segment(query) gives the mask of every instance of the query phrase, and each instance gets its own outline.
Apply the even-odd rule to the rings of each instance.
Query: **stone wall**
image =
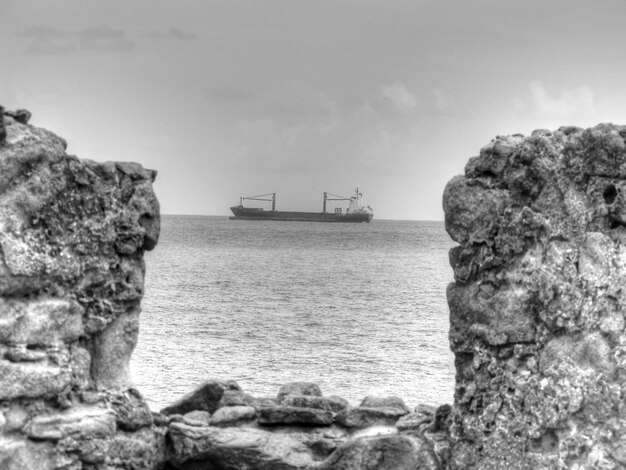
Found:
[[[154,426],[152,414],[138,392],[129,387],[128,362],[136,342],[144,273],[143,252],[154,247],[159,236],[159,206],[151,187],[155,172],[130,163],[97,163],[67,155],[65,141],[51,132],[28,125],[30,114],[26,111],[8,112],[0,107],[0,466],[3,470],[103,468],[112,469],[146,469],[155,467],[163,448],[163,432]]]
[[[128,377],[128,362],[136,342],[144,276],[143,251],[154,248],[159,235],[159,208],[151,187],[156,173],[133,163],[98,163],[66,155],[64,139],[28,124],[31,114],[23,110],[8,112],[0,107],[0,469],[9,470],[279,469],[346,470],[622,468],[626,467],[626,342],[624,310],[626,300],[626,127],[602,125],[586,130],[570,128],[497,138],[467,163],[465,174],[450,181],[443,196],[447,231],[459,245],[449,252],[455,282],[449,286],[450,338],[457,371],[454,404],[434,408],[423,404],[410,411],[398,397],[366,397],[357,408],[338,397],[325,397],[315,384],[296,383],[284,385],[274,397],[251,397],[233,381],[211,380],[159,413],[151,412]]]
[[[518,135],[496,138],[467,163],[464,176],[456,177],[447,185],[443,199],[448,233],[459,245],[449,252],[456,282],[450,285],[447,293],[450,310],[450,343],[455,356],[456,386],[451,433],[452,448],[450,469],[515,469],[584,468],[613,469],[626,467],[626,340],[625,327],[626,288],[626,126],[600,125],[587,130],[565,126],[554,132],[537,130],[529,138]]]

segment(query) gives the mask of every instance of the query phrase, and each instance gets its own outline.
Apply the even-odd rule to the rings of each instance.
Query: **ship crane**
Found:
[[[267,194],[258,195],[254,196],[240,197],[240,206],[243,207],[243,202],[244,200],[248,200],[265,201],[272,202],[272,211],[275,211],[276,199],[276,193],[269,193]],[[271,195],[271,199],[266,198]]]
[[[327,201],[342,201],[346,200],[348,201],[352,199],[350,198],[341,196],[326,192],[324,192],[323,205],[323,213],[326,213],[327,203]],[[328,196],[332,196],[333,197],[328,197]]]

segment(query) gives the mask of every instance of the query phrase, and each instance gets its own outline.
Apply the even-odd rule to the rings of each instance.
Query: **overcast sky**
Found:
[[[69,153],[96,160],[132,160],[159,171],[156,189],[163,213],[222,215],[244,195],[278,192],[278,209],[321,210],[322,191],[348,195],[358,185],[375,211],[375,218],[442,220],[441,197],[446,181],[463,171],[464,163],[497,134],[528,133],[537,128],[555,129],[566,124],[589,126],[601,122],[626,123],[626,0],[456,0],[56,0],[0,0],[0,103],[9,109],[26,108],[34,114],[32,124],[52,130],[69,140]]]

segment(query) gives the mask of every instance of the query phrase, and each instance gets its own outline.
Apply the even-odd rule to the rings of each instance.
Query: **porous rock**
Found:
[[[464,175],[454,178],[446,187],[443,200],[447,233],[459,244],[449,254],[456,281],[448,287],[447,296],[450,309],[450,344],[455,355],[456,383],[454,404],[450,418],[439,416],[438,426],[449,428],[451,438],[450,469],[482,469],[623,468],[622,444],[626,431],[626,408],[622,405],[626,371],[626,335],[624,329],[626,262],[626,126],[602,124],[586,130],[566,126],[553,132],[540,130],[529,136],[498,137],[467,164]]]
[[[151,414],[141,395],[129,387],[128,362],[136,342],[144,273],[143,252],[155,245],[159,232],[159,208],[151,186],[156,174],[136,164],[127,172],[127,166],[82,160],[67,154],[65,141],[51,132],[29,125],[30,113],[24,110],[7,111],[0,107],[0,411],[0,467],[4,469],[71,469],[92,466],[110,469],[153,469],[158,463],[159,449],[163,449],[164,431],[154,426]]]

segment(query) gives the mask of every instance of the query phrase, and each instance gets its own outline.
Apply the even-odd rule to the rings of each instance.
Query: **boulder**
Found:
[[[435,454],[424,442],[417,438],[411,436],[397,435],[382,435],[370,437],[363,437],[350,440],[338,448],[335,452],[316,468],[322,470],[439,470],[440,466]]]
[[[413,413],[407,414],[399,418],[395,425],[399,431],[418,430],[424,428],[425,425],[430,426],[433,421],[433,417],[425,414],[415,412]]]
[[[140,393],[135,389],[129,389],[123,392],[119,392],[110,398],[111,407],[114,412],[116,419],[116,423],[119,429],[126,431],[136,431],[142,428],[151,426],[154,422],[152,414],[147,404]]]
[[[257,412],[259,424],[267,425],[288,424],[313,425],[328,425],[332,424],[334,415],[331,411],[320,409],[299,407],[285,406],[277,405],[279,406],[257,408]]]
[[[227,406],[218,409],[210,418],[210,424],[214,426],[232,426],[238,423],[244,423],[256,419],[257,415],[257,410],[251,406]]]
[[[182,422],[188,425],[195,426],[208,426],[211,420],[211,415],[209,412],[201,410],[195,410],[190,412],[189,412],[182,416]],[[175,414],[170,416],[176,416]]]
[[[170,463],[179,469],[194,468],[209,468],[213,467],[225,470],[241,470],[245,469],[268,470],[300,470],[314,463],[309,449],[302,443],[286,434],[279,434],[258,429],[244,428],[195,427],[179,423],[172,423],[170,427],[171,456]]]
[[[399,418],[409,413],[408,411],[395,408],[375,408],[357,407],[346,409],[337,414],[335,418],[335,422],[349,428],[364,428],[379,425],[395,425]]]
[[[244,406],[253,405],[256,399],[253,396],[246,393],[241,390],[236,390],[226,389],[223,393],[221,398],[217,405],[219,409],[220,408],[226,406]]]
[[[344,399],[337,397],[325,397],[302,395],[288,395],[281,400],[281,404],[285,406],[291,407],[310,408],[329,411],[337,413],[349,407],[349,403]]]
[[[184,414],[196,410],[206,411],[213,414],[216,411],[225,391],[241,391],[239,385],[233,380],[224,381],[215,379],[211,379],[200,384],[197,388],[175,402],[163,408],[160,412],[165,415],[178,414]]]
[[[277,399],[279,404],[283,398],[289,395],[295,395],[314,396],[321,397],[322,393],[320,387],[316,383],[306,382],[292,382],[284,385],[279,388],[277,395]]]
[[[363,400],[359,406],[363,408],[389,408],[396,409],[405,413],[406,414],[410,412],[409,408],[405,404],[401,398],[393,396],[388,397],[370,396],[366,396]]]

